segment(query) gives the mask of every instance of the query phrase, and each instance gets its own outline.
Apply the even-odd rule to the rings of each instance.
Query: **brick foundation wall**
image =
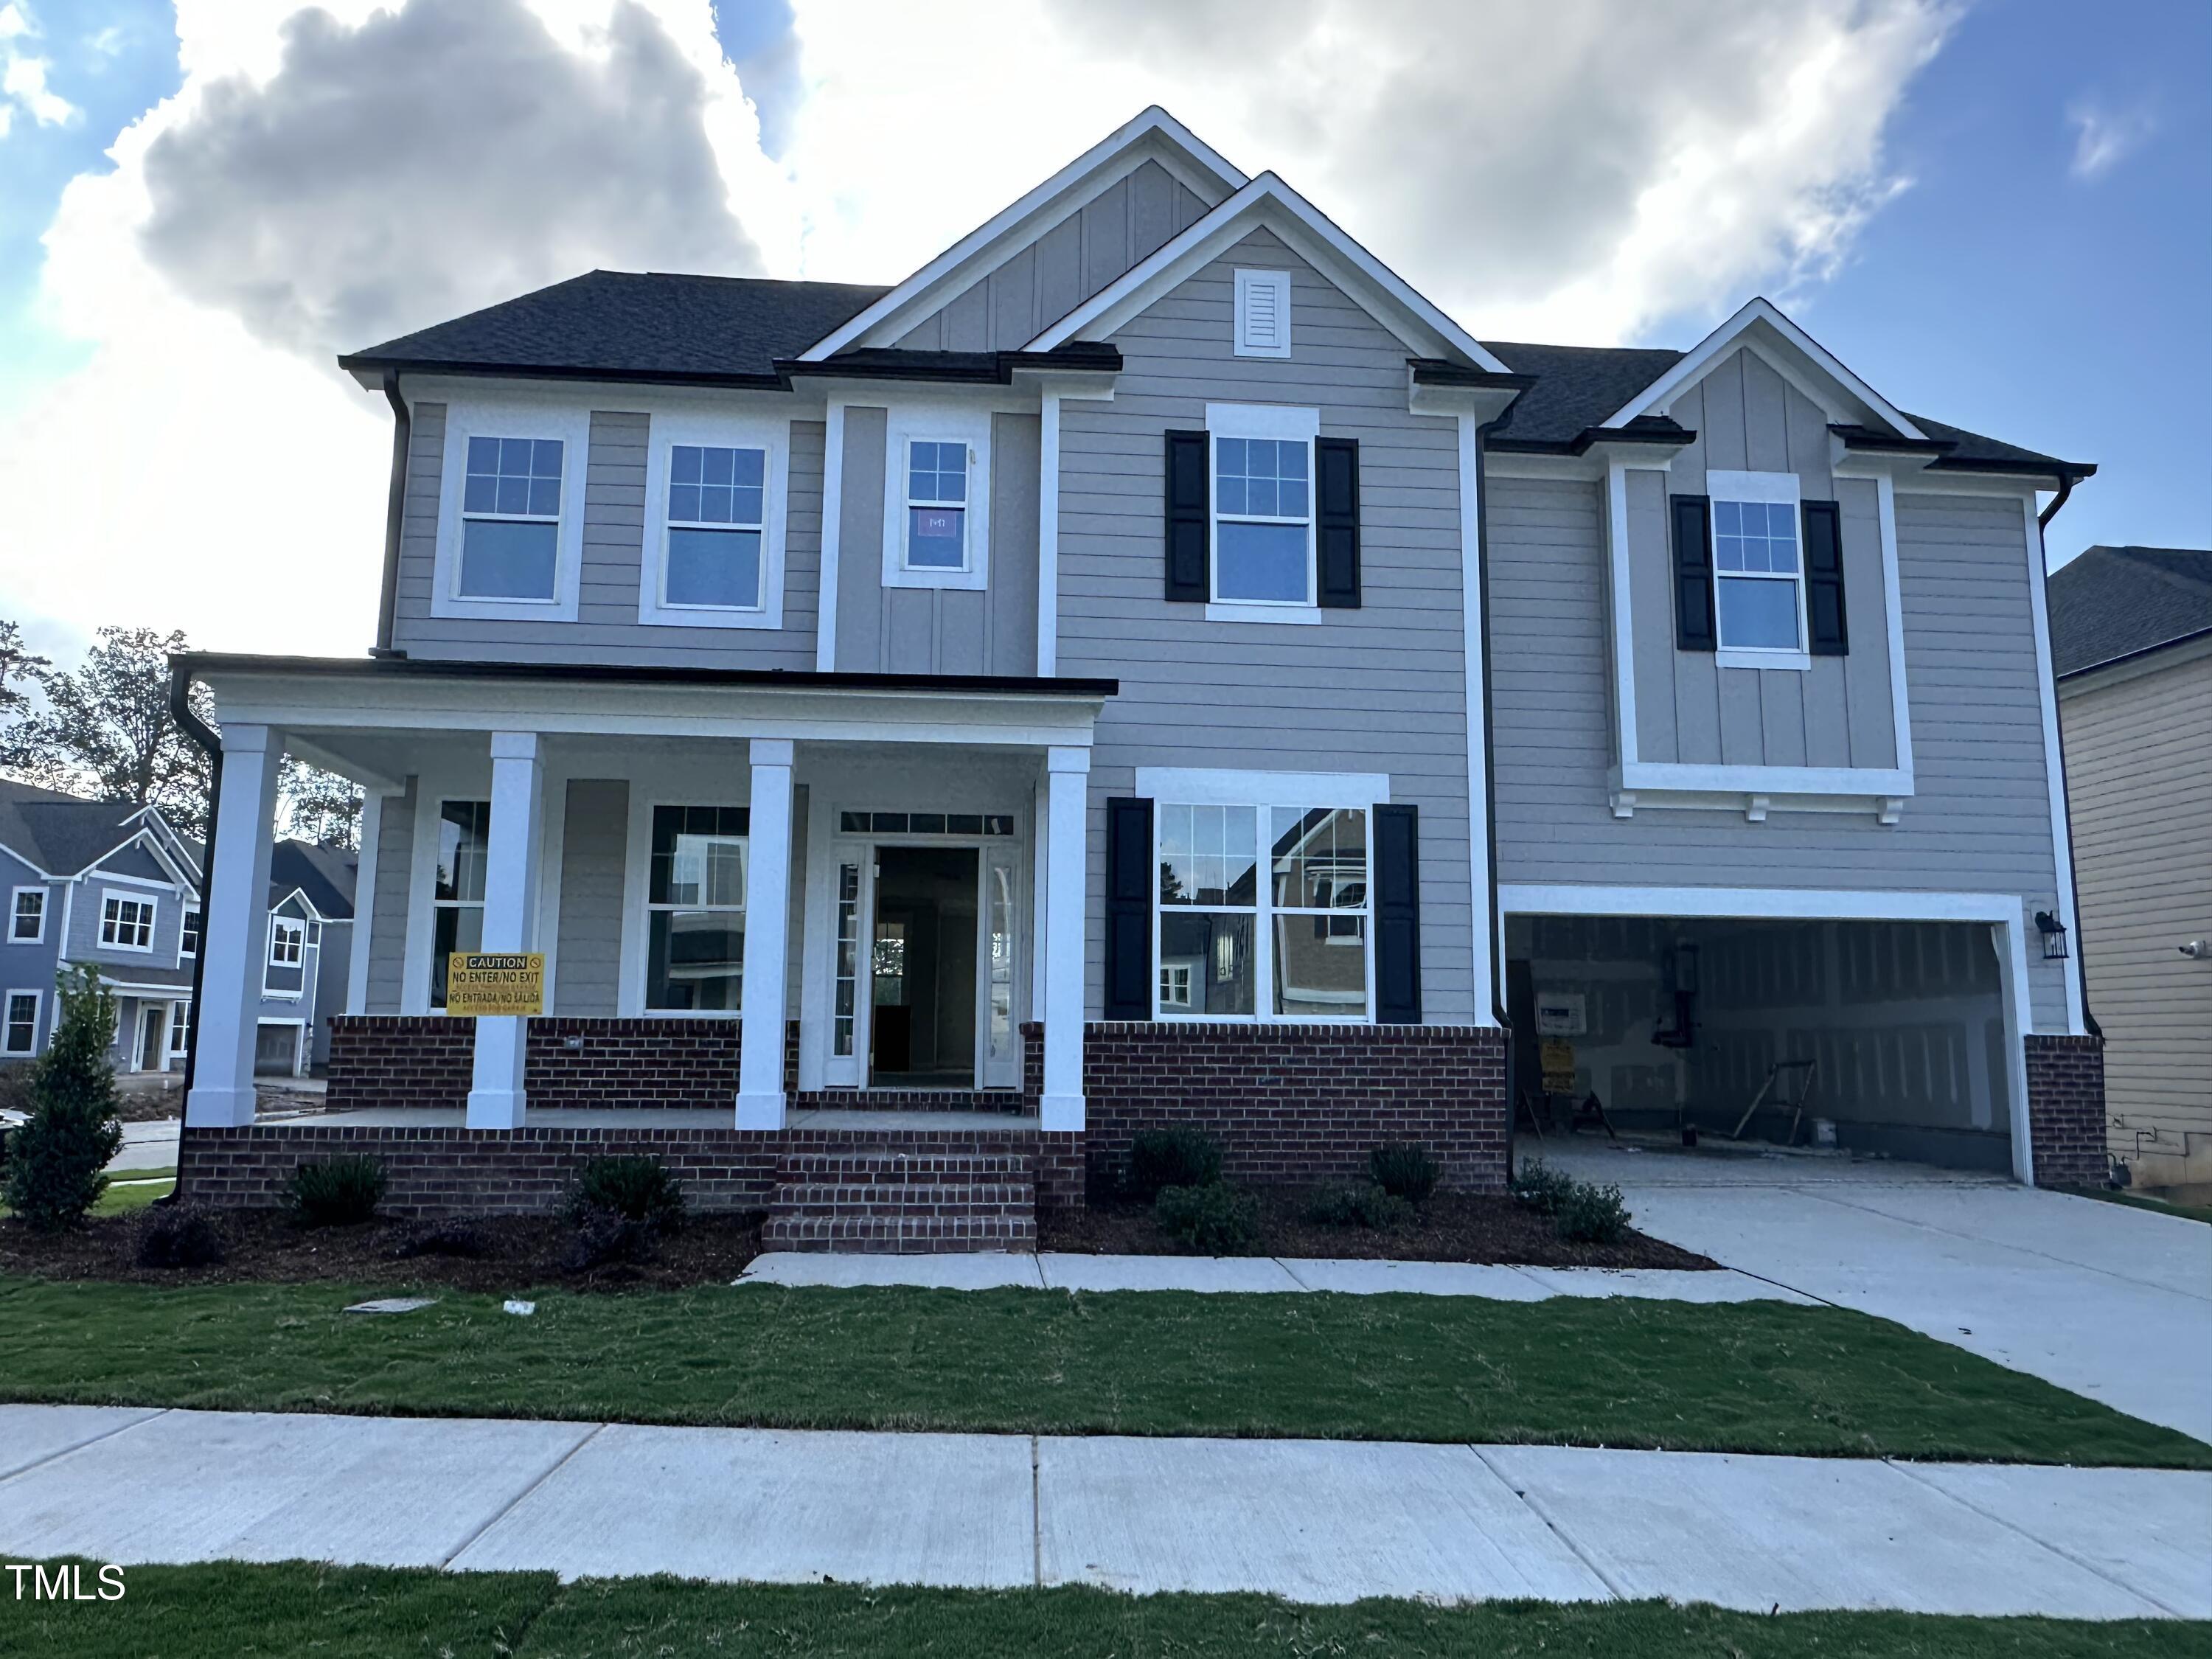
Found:
[[[1425,1142],[1441,1164],[1445,1186],[1468,1192],[1503,1191],[1507,1173],[1506,1033],[1490,1027],[1304,1025],[1211,1026],[1164,1023],[1093,1023],[1086,1027],[1085,1080],[1088,1176],[1094,1189],[1109,1190],[1125,1165],[1133,1135],[1141,1128],[1190,1125],[1204,1129],[1221,1142],[1226,1178],[1260,1184],[1297,1184],[1363,1176],[1371,1147],[1388,1141]]]
[[[739,1082],[740,1030],[735,1019],[542,1017],[530,1020],[524,1085],[531,1105],[543,1108],[732,1109]],[[326,1100],[329,1109],[465,1107],[471,1080],[474,1021],[448,1016],[337,1016],[332,1019]],[[787,1025],[785,1088],[797,1090],[798,1024]]]
[[[2036,1185],[2050,1187],[2102,1186],[2108,1176],[2103,1044],[2099,1037],[2029,1034],[2024,1039],[2030,1136]]]

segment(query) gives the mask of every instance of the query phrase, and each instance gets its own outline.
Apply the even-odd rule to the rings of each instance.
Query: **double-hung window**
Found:
[[[268,965],[275,969],[298,969],[303,962],[307,928],[304,921],[283,916],[272,916]]]
[[[1206,411],[1211,455],[1210,602],[1223,608],[1208,615],[1317,621],[1314,454],[1319,411],[1287,406],[1209,404]]]
[[[11,943],[36,944],[43,940],[46,899],[46,889],[39,886],[17,887],[13,890],[9,938]]]
[[[727,1012],[741,1009],[750,809],[727,805],[655,805],[653,813],[650,863],[647,881],[645,1007],[650,1010]]]
[[[203,924],[201,909],[195,907],[185,910],[180,927],[179,957],[185,959],[196,957],[199,951]]]
[[[990,540],[990,447],[993,416],[987,407],[943,398],[892,408],[886,424],[882,583],[884,586],[981,590],[988,585]]]
[[[1806,650],[1804,562],[1800,544],[1798,479],[1792,474],[1714,471],[1709,474],[1717,647],[1723,653],[1775,653],[1793,659]]]
[[[481,951],[491,805],[483,800],[447,800],[441,802],[433,899],[433,932],[428,1006],[441,1012],[446,1006],[449,955]]]
[[[754,610],[761,606],[768,453],[760,448],[683,444],[671,446],[665,552],[663,567],[661,602],[665,607],[700,610]]]
[[[169,1048],[173,1056],[183,1056],[188,1052],[191,1043],[191,1003],[187,1000],[173,1003],[169,1030]]]
[[[556,599],[565,445],[560,439],[472,436],[467,441],[463,492],[461,547],[455,596],[464,599],[550,603]]]
[[[1156,1014],[1159,1018],[1319,1020],[1368,1018],[1370,1012],[1368,812],[1364,809],[1183,804],[1162,799],[1156,805],[1156,864],[1158,873]]]
[[[30,1054],[36,1050],[41,1000],[40,993],[35,990],[9,991],[6,998],[4,1025],[0,1027],[0,1051],[13,1055]]]
[[[152,949],[157,904],[153,898],[139,898],[110,892],[104,894],[100,939],[104,947],[129,951],[149,951]]]
[[[907,456],[905,566],[908,571],[964,571],[968,565],[967,520],[969,447],[963,441],[909,440]]]

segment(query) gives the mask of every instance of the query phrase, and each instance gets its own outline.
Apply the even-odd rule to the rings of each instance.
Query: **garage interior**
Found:
[[[1996,1174],[2012,1173],[2010,1078],[2002,984],[1991,928],[1978,923],[1726,920],[1509,915],[1505,920],[1508,1007],[1516,1040],[1515,1090],[1555,1133],[1572,1121],[1574,1106],[1594,1092],[1615,1131],[1669,1139],[1693,1127],[1702,1146],[1741,1141],[1817,1147]]]

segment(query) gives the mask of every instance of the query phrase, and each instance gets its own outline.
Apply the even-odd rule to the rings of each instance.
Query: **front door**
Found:
[[[162,1068],[167,1028],[166,1009],[161,1005],[149,1005],[144,1007],[141,1020],[137,1069],[140,1071],[157,1071]]]

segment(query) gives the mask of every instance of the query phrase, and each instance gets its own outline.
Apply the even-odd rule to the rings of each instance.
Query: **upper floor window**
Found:
[[[1804,563],[1800,545],[1798,479],[1795,474],[1715,471],[1709,472],[1717,645],[1722,653],[1775,653],[1795,658],[1804,652],[1806,637]]]
[[[1304,605],[1312,603],[1313,553],[1310,475],[1310,440],[1235,437],[1214,435],[1214,545],[1212,598],[1216,600]]]
[[[762,552],[766,513],[767,453],[763,449],[677,444],[671,448],[662,603],[670,607],[757,610],[762,601]]]
[[[579,581],[585,476],[590,412],[538,400],[497,404],[455,403],[447,406],[432,603],[433,615],[454,617],[574,620]]]
[[[185,911],[180,928],[179,956],[185,958],[196,957],[199,948],[202,929],[202,911],[196,907]]]
[[[905,564],[908,570],[959,571],[967,569],[967,515],[969,447],[965,442],[918,440],[908,444],[907,474]]]
[[[35,944],[42,941],[47,892],[43,886],[16,887],[13,891],[9,935],[9,942]]]
[[[1291,356],[1291,272],[1279,270],[1237,270],[1235,273],[1235,356],[1285,358]]]
[[[297,969],[303,962],[307,930],[305,922],[291,918],[274,915],[271,919],[269,964],[271,968]]]
[[[440,804],[433,900],[433,933],[428,1006],[437,1012],[446,1006],[448,958],[454,952],[474,952],[482,949],[483,918],[489,855],[489,801],[447,799]]]
[[[565,445],[558,439],[472,436],[468,440],[464,489],[462,543],[456,594],[462,599],[550,602],[556,598]]]
[[[100,941],[106,947],[143,952],[152,949],[157,902],[151,898],[138,898],[110,892],[104,895]]]

